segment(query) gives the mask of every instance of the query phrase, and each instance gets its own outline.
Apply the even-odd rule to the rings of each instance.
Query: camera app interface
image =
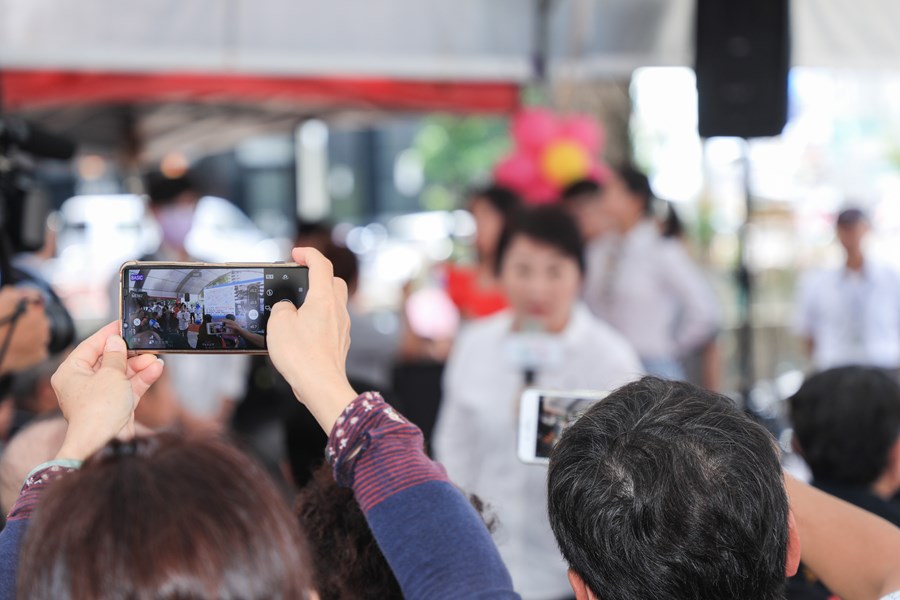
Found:
[[[269,314],[275,303],[286,299],[298,306],[303,302],[308,288],[308,270],[302,267],[241,268],[221,267],[179,268],[173,267],[137,267],[124,270],[123,333],[129,348],[133,350],[195,350],[204,351],[265,350],[266,326]]]

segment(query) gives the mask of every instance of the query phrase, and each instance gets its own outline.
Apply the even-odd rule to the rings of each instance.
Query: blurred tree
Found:
[[[425,118],[412,146],[421,159],[426,183],[420,197],[421,205],[428,210],[446,210],[459,207],[462,195],[470,186],[488,183],[493,167],[510,149],[507,119],[492,117],[461,117],[439,113]]]

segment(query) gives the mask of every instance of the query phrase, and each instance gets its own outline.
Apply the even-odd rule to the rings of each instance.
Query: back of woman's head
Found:
[[[627,190],[636,198],[640,201],[642,207],[645,214],[650,214],[652,210],[654,195],[647,176],[635,167],[629,164],[625,164],[616,168],[615,172],[622,181]]]
[[[321,600],[402,600],[403,596],[400,585],[383,554],[351,489],[339,486],[333,477],[331,465],[325,463],[313,472],[311,480],[298,492],[295,504],[295,512],[301,528],[306,533],[315,574],[315,587]],[[497,521],[487,506],[476,496],[470,494],[469,501],[482,518],[488,531],[493,533]]]
[[[519,195],[511,189],[495,184],[472,190],[469,194],[470,203],[480,200],[484,201],[505,218],[508,219],[515,215],[522,207],[522,201]]]
[[[65,600],[128,598],[133,600],[282,599],[305,598],[311,588],[311,569],[304,543],[288,507],[263,469],[226,442],[214,439],[185,439],[168,433],[126,442],[114,441],[87,461],[82,469],[50,484],[29,526],[20,561],[18,588],[19,598]]]
[[[322,600],[387,600],[403,598],[400,586],[378,546],[361,509],[357,503],[351,489],[339,487],[332,475],[330,465],[324,464],[314,473],[312,478],[297,496],[295,511],[301,527],[308,537],[316,579],[315,586]]]

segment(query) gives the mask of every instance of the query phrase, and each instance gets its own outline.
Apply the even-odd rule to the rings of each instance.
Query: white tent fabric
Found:
[[[142,0],[138,3],[113,0],[0,0],[0,66],[21,68],[92,69],[127,71],[193,71],[315,76],[382,76],[408,78],[523,81],[531,76],[537,0],[288,0]],[[552,55],[564,61],[582,57],[590,72],[625,72],[644,64],[684,64],[688,59],[691,0],[557,0],[550,11]]]
[[[793,63],[799,66],[839,68],[900,68],[900,36],[897,31],[900,26],[900,2],[893,0],[792,0]]]
[[[537,0],[162,0],[123,2],[119,0],[0,0],[0,66],[16,68],[90,69],[138,72],[180,71],[290,75],[522,81],[531,76]],[[692,23],[694,0],[554,0],[550,14],[550,69],[589,79],[627,75],[638,66],[689,65],[692,60]],[[893,0],[793,0],[794,63],[802,66],[848,67],[896,67],[900,61],[900,38],[895,31],[900,19],[900,3]]]

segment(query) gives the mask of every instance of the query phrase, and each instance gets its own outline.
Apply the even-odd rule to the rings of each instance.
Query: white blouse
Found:
[[[514,317],[508,310],[500,314],[472,322],[462,332],[455,344],[444,375],[444,395],[434,438],[434,450],[453,481],[467,491],[478,495],[498,517],[500,527],[493,536],[517,590],[525,600],[553,600],[571,595],[566,566],[559,552],[549,524],[546,497],[546,467],[524,464],[517,459],[517,420],[518,400],[524,388],[524,374],[507,349]],[[635,352],[624,338],[607,325],[594,318],[583,305],[574,308],[568,327],[557,336],[559,360],[552,360],[553,366],[537,370],[534,386],[542,388],[610,390],[641,376],[641,364]]]
[[[722,318],[719,302],[706,276],[690,257],[679,241],[662,238],[655,223],[648,220],[637,225],[624,236],[605,236],[587,248],[587,266],[584,297],[591,310],[617,330],[633,345],[643,360],[677,359],[709,341],[718,330]]]

